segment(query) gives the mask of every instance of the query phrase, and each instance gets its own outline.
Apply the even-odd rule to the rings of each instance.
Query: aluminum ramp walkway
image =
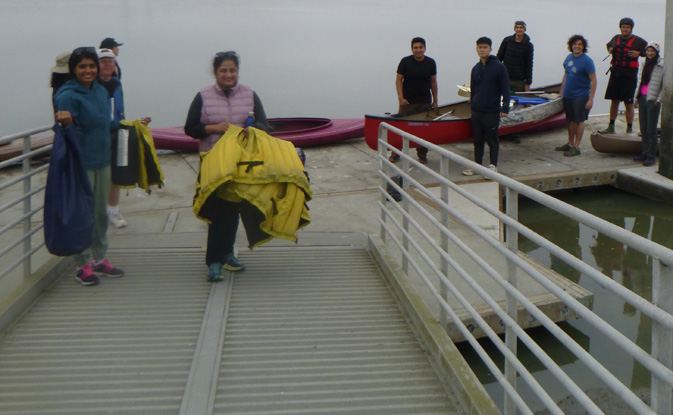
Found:
[[[367,250],[364,235],[346,234],[340,239],[310,236],[303,246],[286,243],[239,252],[248,269],[214,285],[205,281],[204,234],[167,233],[147,235],[117,235],[111,240],[110,261],[126,269],[123,279],[103,279],[98,287],[81,287],[68,273],[61,278],[0,338],[0,413],[9,414],[454,414],[456,401],[443,386]]]

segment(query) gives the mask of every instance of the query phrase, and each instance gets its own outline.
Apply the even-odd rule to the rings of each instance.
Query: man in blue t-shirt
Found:
[[[432,58],[425,56],[426,46],[425,39],[416,36],[411,42],[412,55],[407,56],[402,59],[398,66],[396,80],[396,88],[399,104],[398,113],[411,113],[424,111],[431,107],[437,112],[438,108],[437,91],[438,91],[436,78],[437,72],[436,62]],[[427,147],[417,147],[417,155],[421,163],[427,163]],[[390,162],[396,162],[400,157],[394,153],[390,157]]]
[[[588,46],[586,39],[581,35],[574,35],[568,41],[568,48],[571,53],[566,58],[563,64],[564,68],[564,75],[559,96],[563,97],[566,116],[568,123],[568,144],[554,148],[558,151],[564,151],[564,156],[570,157],[580,155],[580,144],[585,127],[585,123],[592,107],[597,84],[597,80],[594,62],[586,53]]]

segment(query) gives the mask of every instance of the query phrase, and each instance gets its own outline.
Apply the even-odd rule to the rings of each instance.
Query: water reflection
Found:
[[[652,295],[652,260],[645,255],[587,227],[544,208],[532,201],[521,200],[519,219],[533,230],[644,298],[650,300]],[[643,237],[670,248],[673,246],[673,237],[670,231],[673,219],[673,213],[668,205],[654,202],[610,188],[577,191],[555,195],[560,199]],[[559,273],[593,292],[595,296],[594,311],[648,353],[650,349],[652,323],[650,319],[631,305],[620,300],[545,250],[539,248],[524,238],[520,239],[520,249]],[[642,365],[617,350],[590,326],[580,319],[568,322],[570,326],[589,338],[589,351],[614,374],[633,390],[647,389],[650,385],[650,373]],[[583,386],[581,380],[577,383],[585,389],[597,388],[596,383],[586,382]],[[582,370],[574,368],[568,372],[582,376]],[[561,353],[553,349],[550,353]]]

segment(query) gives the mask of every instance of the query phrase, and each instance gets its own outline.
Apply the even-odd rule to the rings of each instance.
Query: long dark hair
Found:
[[[73,75],[69,73],[65,74],[66,73],[59,73],[53,72],[51,75],[51,80],[50,85],[52,89],[52,97],[54,96],[61,86],[71,79],[73,79]]]

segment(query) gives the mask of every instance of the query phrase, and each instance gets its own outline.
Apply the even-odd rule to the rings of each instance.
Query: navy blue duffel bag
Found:
[[[54,140],[46,184],[44,204],[44,236],[46,245],[50,253],[59,256],[68,256],[80,253],[91,245],[94,220],[94,202],[93,193],[80,155],[75,128],[63,129],[58,123],[53,127],[54,133]]]

